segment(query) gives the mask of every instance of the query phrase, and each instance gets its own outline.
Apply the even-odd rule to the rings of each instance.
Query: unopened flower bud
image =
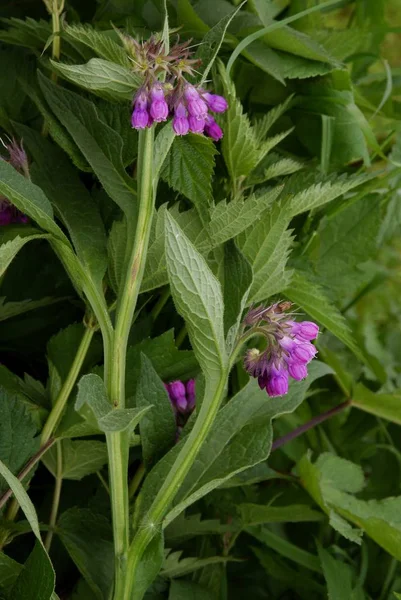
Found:
[[[187,115],[187,111],[183,103],[179,103],[175,108],[174,112],[173,127],[174,130],[177,135],[186,135],[189,130],[189,121]]]
[[[219,141],[223,136],[223,134],[222,130],[213,118],[209,115],[208,114],[206,118],[205,133],[215,141]]]
[[[203,96],[206,101],[208,106],[210,110],[217,113],[221,113],[226,111],[228,107],[228,104],[225,98],[219,95],[207,93],[203,94]]]

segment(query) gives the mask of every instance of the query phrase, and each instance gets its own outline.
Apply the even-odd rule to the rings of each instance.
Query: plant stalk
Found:
[[[139,206],[135,237],[127,268],[121,296],[117,302],[116,322],[111,351],[106,354],[108,363],[105,367],[105,380],[110,400],[114,409],[125,409],[125,389],[126,355],[128,339],[143,276],[146,259],[154,207],[153,172],[153,152],[154,132],[152,127],[139,132],[137,180]],[[109,472],[115,555],[115,577],[114,600],[122,599],[126,587],[127,561],[129,542],[129,505],[128,480],[129,436],[127,432],[108,433],[106,437],[109,460]]]
[[[138,565],[146,548],[154,536],[156,531],[160,529],[162,521],[170,505],[183,482],[193,463],[213,424],[222,400],[226,385],[229,370],[226,366],[222,371],[220,379],[213,394],[213,398],[211,404],[203,402],[199,415],[189,436],[166,479],[162,485],[156,497],[144,518],[144,525],[139,528],[129,550],[127,568],[126,586],[120,600],[133,600],[133,588]]]
[[[49,552],[52,540],[57,519],[60,500],[63,477],[62,478],[63,468],[63,463],[61,442],[59,440],[56,444],[56,457],[57,455],[56,469],[55,484],[52,505],[49,523],[49,529],[47,532],[44,544],[47,551]]]
[[[43,428],[41,438],[41,444],[42,446],[47,443],[55,430],[59,422],[66,405],[71,392],[77,380],[87,353],[94,334],[94,329],[90,328],[86,328],[80,343],[77,353],[71,366],[70,370],[53,407]]]

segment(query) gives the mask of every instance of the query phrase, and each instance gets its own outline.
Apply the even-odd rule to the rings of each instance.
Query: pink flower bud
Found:
[[[168,116],[169,111],[167,103],[165,99],[163,90],[160,84],[156,84],[151,91],[150,114],[152,118],[155,122],[161,122],[166,120]]]
[[[187,101],[187,106],[189,114],[194,117],[199,118],[203,118],[207,115],[208,107],[205,101],[201,97],[198,91],[191,85],[187,85],[184,92],[184,96]]]
[[[205,119],[201,118],[198,118],[191,116],[188,119],[189,125],[189,129],[192,133],[201,134],[202,134],[205,126]]]
[[[206,118],[205,133],[215,141],[219,141],[223,136],[223,133],[221,129],[214,119],[209,114]]]
[[[207,103],[210,110],[217,113],[221,113],[226,111],[228,107],[228,104],[225,98],[219,95],[207,93],[206,92],[203,96]]]
[[[177,135],[186,135],[189,130],[189,122],[187,116],[187,111],[183,103],[179,103],[175,108],[174,114],[175,114],[173,121],[173,129]]]
[[[142,109],[138,108],[135,108],[132,114],[131,123],[133,128],[140,130],[145,128],[148,127],[149,119],[149,115],[147,111],[147,110]]]
[[[299,381],[306,378],[308,373],[305,365],[299,362],[293,361],[292,361],[288,363],[288,367],[289,375],[294,379],[298,381]]]
[[[271,370],[271,375],[268,381],[266,388],[267,392],[270,397],[273,397],[285,395],[288,391],[288,371],[284,367],[276,368],[273,364]]]

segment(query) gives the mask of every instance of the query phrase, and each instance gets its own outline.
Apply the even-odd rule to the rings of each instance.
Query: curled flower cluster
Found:
[[[0,156],[0,160],[5,160],[10,164],[18,171],[27,177],[29,177],[28,159],[21,143],[20,146],[13,138],[8,145],[1,140],[8,153],[8,159]],[[9,201],[6,197],[0,195],[0,226],[18,223],[27,223],[29,219],[14,206]]]
[[[168,394],[174,411],[177,417],[178,414],[187,415],[191,413],[195,407],[196,398],[195,395],[195,379],[191,379],[185,384],[179,380],[174,381],[168,384],[164,384],[165,387]]]
[[[244,362],[247,372],[254,377],[257,377],[260,388],[266,390],[268,395],[272,397],[284,395],[288,392],[289,376],[298,381],[307,377],[307,364],[315,357],[317,350],[311,342],[318,336],[319,328],[315,323],[307,321],[297,322],[292,319],[290,315],[284,313],[292,304],[287,302],[273,304],[266,308],[260,307],[251,309],[245,318],[244,324],[253,327],[257,327],[259,332],[264,334],[268,342],[266,350],[262,352],[255,348],[247,351]]]
[[[123,37],[123,41],[131,56],[134,67],[144,78],[144,83],[135,95],[133,102],[132,127],[136,129],[144,129],[171,117],[174,131],[178,135],[185,135],[190,132],[198,134],[206,134],[217,142],[223,135],[222,130],[210,113],[222,113],[229,107],[224,97],[209,92],[202,88],[192,85],[185,79],[184,74],[194,76],[194,66],[198,61],[191,59],[188,43],[175,45],[169,54],[165,54],[163,42],[154,38],[140,44],[131,38]],[[159,80],[162,74],[163,81]]]

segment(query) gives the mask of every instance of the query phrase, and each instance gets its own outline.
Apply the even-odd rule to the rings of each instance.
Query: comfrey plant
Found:
[[[130,50],[133,63],[137,72],[145,77],[145,82],[138,91],[134,99],[134,109],[132,115],[132,126],[139,130],[150,127],[155,123],[165,122],[171,116],[174,132],[178,135],[185,135],[191,132],[197,134],[205,133],[215,141],[222,139],[223,132],[209,112],[222,113],[228,109],[227,101],[223,97],[209,92],[202,88],[198,88],[187,81],[185,76],[194,77],[194,66],[200,62],[190,58],[189,42],[174,45],[167,55],[164,42],[153,38],[140,44],[134,40],[123,37],[125,44]],[[162,75],[165,81],[159,81]]]
[[[394,327],[400,294],[384,287],[383,274],[396,272],[392,237],[398,228],[399,146],[395,147],[391,170],[382,164],[396,128],[380,115],[380,148],[370,127],[378,114],[363,115],[377,99],[377,79],[370,91],[361,56],[372,57],[372,47],[354,48],[354,37],[336,29],[318,36],[308,16],[338,5],[338,0],[314,4],[298,15],[272,4],[267,13],[259,2],[233,7],[231,14],[215,0],[222,21],[203,23],[201,15],[210,13],[210,2],[172,2],[173,28],[169,26],[166,3],[159,33],[150,34],[160,14],[160,3],[99,2],[94,26],[77,24],[81,9],[63,19],[64,1],[45,0],[52,22],[11,19],[0,32],[2,43],[17,46],[0,50],[0,85],[0,123],[4,149],[0,163],[0,511],[0,598],[7,600],[241,600],[249,593],[255,600],[304,597],[313,600],[326,598],[325,575],[330,597],[390,599],[391,592],[401,590],[394,560],[400,557],[398,480],[381,476],[392,459],[398,471],[398,438],[378,418],[399,424],[399,368],[390,351],[399,343]],[[364,576],[371,556],[379,557],[385,585]],[[376,156],[384,170],[361,174]],[[290,24],[302,16],[302,32]],[[352,72],[341,59],[356,63]],[[114,18],[115,30],[104,30]]]

